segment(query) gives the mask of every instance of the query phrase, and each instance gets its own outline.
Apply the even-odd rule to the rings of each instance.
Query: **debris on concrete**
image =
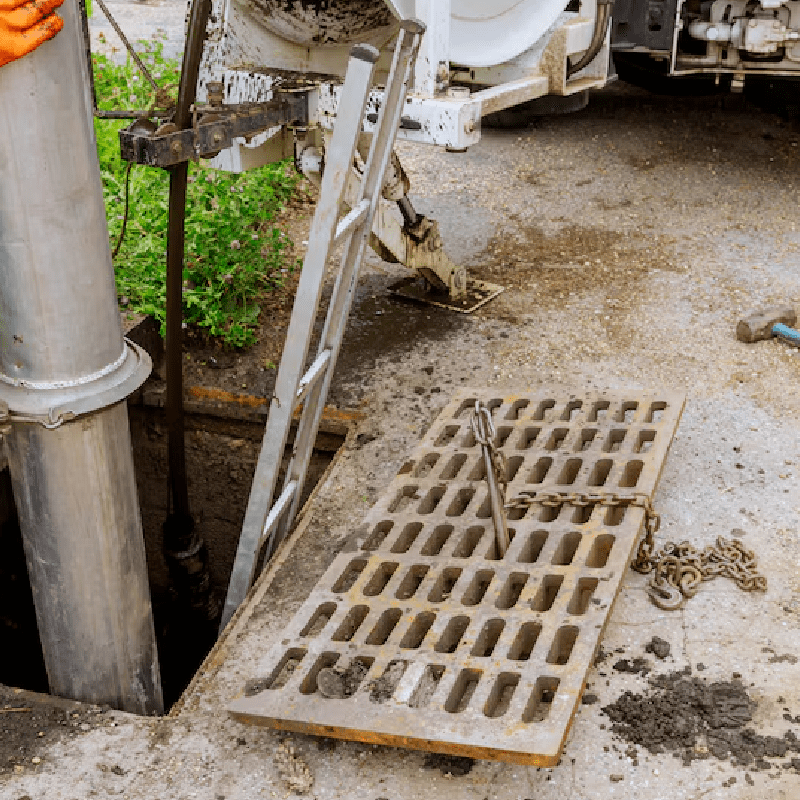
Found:
[[[667,658],[670,654],[671,648],[670,644],[666,640],[654,635],[651,640],[645,646],[645,652],[654,654],[658,658],[662,660]]]
[[[275,751],[274,762],[280,776],[289,790],[298,794],[307,794],[313,786],[314,779],[306,762],[297,755],[294,745],[290,740],[285,740],[279,744]]]
[[[0,684],[0,780],[4,774],[24,772],[28,765],[41,763],[41,755],[51,746],[67,737],[82,735],[97,727],[109,725],[113,718],[101,707],[8,687]]]
[[[646,675],[651,671],[651,667],[649,663],[646,659],[639,657],[631,659],[621,659],[613,664],[613,669],[619,672]]]
[[[596,694],[592,693],[584,693],[581,699],[582,705],[591,705],[595,704],[599,702],[599,698]]]
[[[692,677],[687,669],[652,677],[646,690],[641,693],[625,692],[615,701],[601,709],[613,721],[612,732],[624,740],[643,747],[652,754],[670,753],[688,765],[694,760],[712,758],[747,766],[753,770],[765,770],[776,765],[766,759],[784,759],[789,753],[800,753],[800,741],[792,730],[787,730],[782,737],[760,734],[748,725],[752,720],[756,704],[740,680],[710,682],[698,677]]]
[[[439,769],[443,775],[455,777],[461,777],[468,774],[472,769],[475,763],[474,759],[467,757],[456,756],[441,754],[429,753],[426,758],[423,766],[428,769]]]

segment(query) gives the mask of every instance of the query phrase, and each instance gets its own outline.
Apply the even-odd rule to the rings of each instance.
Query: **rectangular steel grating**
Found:
[[[492,409],[498,441],[507,459],[509,500],[523,491],[653,494],[685,401],[681,395],[494,396],[486,391],[462,390],[446,407],[360,527],[349,540],[269,654],[262,692],[235,700],[228,710],[240,721],[313,734],[548,767],[558,761],[601,636],[645,518],[640,507],[534,505],[509,512],[510,549],[501,560],[497,556],[481,451],[470,429],[469,417],[477,397]]]

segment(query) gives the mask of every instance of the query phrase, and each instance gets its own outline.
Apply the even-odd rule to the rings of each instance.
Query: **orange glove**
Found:
[[[62,4],[64,0],[0,0],[0,67],[29,53],[45,41],[55,36],[62,29],[64,22],[53,11]]]

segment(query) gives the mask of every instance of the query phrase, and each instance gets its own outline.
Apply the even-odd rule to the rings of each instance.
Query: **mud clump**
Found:
[[[631,659],[620,659],[613,664],[613,669],[619,672],[646,675],[652,670],[646,659],[639,657]]]
[[[756,705],[739,680],[710,683],[698,677],[690,677],[687,670],[651,678],[649,688],[643,693],[624,692],[615,702],[603,707],[603,711],[613,721],[612,732],[626,741],[642,747],[653,754],[670,753],[679,758],[687,765],[694,760],[712,757],[756,769],[768,769],[775,765],[767,758],[785,758],[788,754],[800,752],[800,741],[792,731],[787,731],[782,738],[762,735],[745,725],[750,722]],[[793,759],[784,766],[791,769],[797,759]]]
[[[426,758],[423,766],[428,769],[439,769],[445,775],[450,775],[454,777],[461,777],[468,774],[472,769],[475,762],[473,758],[458,756],[441,754],[429,753]]]
[[[332,668],[324,668],[317,674],[317,689],[322,696],[333,699],[342,699],[352,696],[356,691],[369,670],[369,665],[360,659],[356,658],[343,670]]]
[[[389,664],[381,677],[373,681],[370,685],[370,701],[380,703],[386,702],[391,697],[395,690],[405,671],[408,662],[400,660],[394,660]]]
[[[645,652],[654,654],[658,658],[662,660],[666,658],[670,655],[671,647],[667,641],[657,636],[653,636],[650,642],[647,643],[645,647]]]

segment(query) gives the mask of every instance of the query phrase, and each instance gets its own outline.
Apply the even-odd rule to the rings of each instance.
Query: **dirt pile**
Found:
[[[49,746],[67,736],[78,736],[97,727],[115,725],[112,714],[107,714],[107,709],[50,696],[13,688],[0,684],[0,778],[9,773],[20,774],[27,770],[36,770]]]
[[[800,765],[800,758],[791,757],[791,753],[800,753],[800,741],[790,729],[781,737],[761,735],[747,725],[751,720],[756,704],[738,678],[711,683],[690,674],[688,669],[651,678],[649,688],[642,693],[625,692],[614,702],[602,708],[613,723],[611,730],[626,741],[644,748],[651,753],[671,753],[688,765],[694,760],[714,757],[753,769],[769,769],[777,764],[767,759],[788,759],[782,766],[797,769]]]

